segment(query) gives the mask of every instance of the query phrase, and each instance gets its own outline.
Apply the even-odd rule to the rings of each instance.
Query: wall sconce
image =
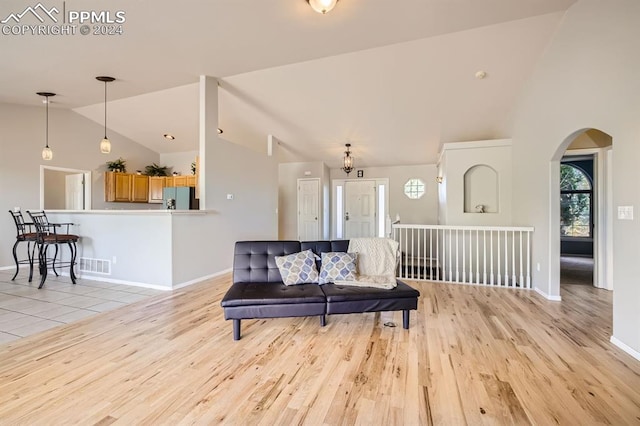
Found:
[[[443,181],[443,177],[441,176],[437,176],[435,179],[438,184],[441,184]]]
[[[347,147],[343,161],[343,167],[341,168],[347,175],[348,176],[350,172],[354,170],[354,168],[353,157],[351,156],[350,149],[351,144],[349,143],[345,144],[346,148]]]

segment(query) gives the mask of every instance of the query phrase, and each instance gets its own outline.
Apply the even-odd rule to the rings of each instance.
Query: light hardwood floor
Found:
[[[243,340],[233,342],[231,322],[225,322],[219,302],[231,279],[227,276],[137,303],[0,346],[0,424],[265,424],[379,424],[383,425],[454,424],[574,424],[640,424],[640,363],[608,342],[611,332],[611,293],[584,286],[563,286],[563,303],[550,303],[531,291],[496,289],[432,283],[411,283],[422,292],[417,312],[412,312],[410,330],[401,329],[401,313],[377,313],[328,316],[327,326],[321,329],[318,318],[295,318],[243,321]],[[393,328],[382,325],[390,320],[399,325]]]

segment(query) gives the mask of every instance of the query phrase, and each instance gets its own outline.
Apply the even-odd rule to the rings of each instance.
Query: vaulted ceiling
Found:
[[[111,75],[118,79],[109,85],[109,128],[159,152],[197,150],[198,91],[197,82],[201,74],[220,78],[220,126],[226,139],[263,151],[269,133],[280,139],[284,160],[319,160],[336,167],[345,142],[351,142],[360,166],[433,163],[440,145],[447,142],[511,137],[512,115],[519,96],[567,8],[576,0],[371,0],[340,0],[335,9],[327,15],[316,14],[304,0],[228,0],[175,2],[166,0],[110,1],[91,2],[93,9],[126,13],[121,35],[0,35],[0,48],[4,58],[0,73],[0,102],[39,105],[35,91],[57,92],[54,107],[70,108],[102,124],[103,85],[94,79],[99,75]],[[43,1],[43,6],[67,10],[86,9],[84,1]],[[24,1],[4,1],[0,7],[0,20],[25,9]],[[162,138],[163,133],[173,133],[177,139],[171,143]],[[487,72],[483,80],[474,75],[480,70]]]

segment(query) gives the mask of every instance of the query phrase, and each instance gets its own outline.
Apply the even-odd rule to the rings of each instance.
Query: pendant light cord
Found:
[[[45,97],[46,101],[46,148],[49,148],[48,143],[48,139],[49,121],[48,117],[49,101],[49,97],[47,96]]]
[[[104,81],[104,139],[107,139],[107,81]]]

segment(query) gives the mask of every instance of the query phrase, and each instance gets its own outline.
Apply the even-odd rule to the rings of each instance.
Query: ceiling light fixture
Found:
[[[165,134],[163,135],[165,139],[170,140],[175,140],[175,137],[173,135],[169,134]]]
[[[325,14],[332,10],[337,4],[338,0],[306,0],[312,9],[318,13]]]
[[[104,82],[104,137],[100,144],[100,149],[101,153],[106,154],[110,153],[111,149],[111,144],[107,136],[107,82],[113,82],[116,78],[105,76],[99,76],[95,78],[99,81]]]
[[[343,167],[341,168],[347,175],[348,176],[351,171],[353,171],[354,167],[353,158],[350,151],[351,144],[347,143],[346,145],[345,143],[346,148],[345,155],[343,161]]]
[[[42,151],[42,159],[48,161],[52,160],[53,156],[53,153],[48,144],[49,128],[49,116],[48,112],[49,108],[49,97],[55,96],[55,93],[47,92],[37,92],[37,94],[46,98],[43,102],[47,103],[46,104],[46,142],[45,146]]]

